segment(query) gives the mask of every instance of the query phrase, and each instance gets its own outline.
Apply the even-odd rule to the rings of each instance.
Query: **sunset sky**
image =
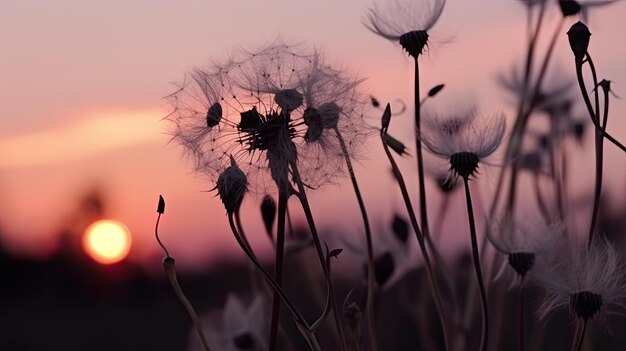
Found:
[[[59,231],[87,191],[101,189],[108,217],[126,223],[134,238],[131,259],[157,266],[161,256],[153,236],[158,194],[165,196],[167,207],[160,234],[182,266],[214,261],[236,251],[223,207],[209,190],[215,185],[208,179],[195,176],[180,155],[180,146],[168,143],[164,118],[169,111],[163,97],[172,92],[187,70],[224,57],[235,48],[262,45],[281,35],[287,40],[304,41],[323,48],[330,60],[347,64],[353,72],[368,78],[362,87],[384,102],[398,98],[411,102],[413,65],[400,47],[369,32],[361,23],[371,2],[362,0],[272,1],[163,0],[57,1],[3,0],[0,6],[0,114],[0,226],[2,242],[17,253],[46,254],[58,246]],[[430,50],[421,60],[424,90],[443,82],[447,86],[432,106],[447,112],[465,104],[476,104],[485,115],[498,110],[513,115],[509,97],[497,87],[496,76],[520,62],[525,43],[525,10],[520,1],[510,0],[448,1],[441,18],[433,29]],[[620,2],[591,13],[592,53],[600,77],[612,80],[616,95],[626,96],[626,48],[622,37],[626,2]],[[378,140],[374,137],[357,172],[364,185],[364,194],[377,229],[387,224],[393,211],[402,209],[398,191],[393,186]],[[361,225],[351,188],[346,181],[339,196],[333,187],[312,193],[314,212],[322,221],[320,226],[359,231]],[[574,61],[564,33],[574,20],[569,20],[560,38],[551,69],[574,76]],[[606,166],[607,185],[624,194],[624,164],[617,151],[609,146],[606,158],[620,161]],[[256,198],[248,198],[246,203],[253,246],[269,247],[261,227]],[[615,137],[626,141],[626,101],[613,99],[609,127]],[[412,107],[390,128],[395,135],[413,146],[410,133]],[[591,190],[592,173],[573,173],[574,193],[581,194]],[[498,171],[486,167],[479,188],[487,194]],[[582,155],[572,162],[591,159],[591,143],[584,148],[571,150]],[[561,13],[550,11],[544,43]],[[404,164],[407,177],[415,176],[412,158]],[[468,244],[463,241],[448,245],[452,248]],[[377,115],[367,122],[378,126]],[[433,212],[439,199],[433,197]]]

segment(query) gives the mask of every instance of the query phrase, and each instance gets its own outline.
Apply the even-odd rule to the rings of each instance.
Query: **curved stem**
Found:
[[[588,247],[591,247],[593,238],[596,228],[602,189],[603,165],[603,147],[604,143],[602,134],[595,132],[596,159],[594,198],[594,199],[588,239]],[[598,91],[600,87],[597,81],[597,76],[594,63],[589,56],[588,60],[592,74],[595,88],[594,93],[595,91],[596,115],[596,121],[599,117],[599,100]],[[603,118],[601,126],[602,130],[606,131],[608,119],[609,101],[608,91],[604,90],[604,101]]]
[[[279,286],[282,285],[282,276],[285,241],[285,222],[288,194],[283,190],[279,190],[278,209],[276,247],[276,256],[274,278]],[[271,320],[270,329],[270,335],[269,350],[272,351],[276,350],[277,339],[280,313],[280,298],[276,290],[273,295]]]
[[[293,178],[298,188],[297,196],[300,201],[302,207],[308,224],[309,226],[314,243],[326,281],[334,318],[340,340],[341,350],[346,351],[347,347],[345,341],[345,337],[342,323],[337,306],[336,295],[334,290],[334,286],[330,272],[326,263],[326,256],[320,241],[316,226],[306,194],[305,187],[301,178],[296,164],[292,163],[291,168]]]
[[[378,350],[377,343],[375,323],[376,319],[376,312],[374,306],[374,301],[377,297],[378,293],[378,287],[374,275],[374,258],[372,236],[371,229],[368,216],[352,164],[345,142],[339,130],[336,126],[334,129],[341,147],[355,193],[360,210],[365,232],[367,247],[368,263],[368,287],[366,309],[369,333],[368,332],[372,351]]]
[[[468,179],[467,177],[463,177],[465,189],[470,232],[472,249],[472,256],[477,280],[479,287],[481,299],[483,319],[483,324],[480,351],[486,351],[487,347],[489,322],[488,321],[488,309],[486,293],[481,268],[476,232],[474,215]]]
[[[162,249],[168,258],[169,257],[170,257],[169,253],[167,249],[163,243],[161,241],[158,232],[159,224],[161,216],[161,213],[158,213],[158,216],[156,221],[155,230],[155,237],[159,245]]]
[[[289,299],[279,285],[258,261],[253,254],[245,244],[240,236],[235,224],[234,219],[232,214],[229,214],[228,217],[231,230],[237,242],[241,248],[270,285],[278,294],[287,306],[297,323],[301,325],[310,332],[311,328],[302,314]]]
[[[582,66],[583,62],[579,60],[576,60],[576,72],[579,85],[584,101],[590,116],[595,128],[595,130],[624,152],[626,152],[626,147],[618,141],[607,132],[599,125],[599,121],[595,118],[594,119],[595,114],[589,97],[585,86],[584,79],[582,73]],[[587,57],[589,60],[590,56],[587,52]]]
[[[451,345],[448,339],[448,333],[445,315],[438,283],[437,279],[434,273],[428,252],[424,241],[424,237],[419,227],[408,192],[407,188],[402,175],[387,145],[385,136],[386,130],[382,129],[380,134],[384,149],[392,168],[395,177],[397,181],[414,231],[424,260],[433,298],[436,306],[441,324],[444,339],[445,349],[448,350]]]

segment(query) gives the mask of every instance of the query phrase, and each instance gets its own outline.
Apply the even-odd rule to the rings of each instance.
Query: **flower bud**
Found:
[[[579,21],[573,25],[568,32],[567,31],[570,46],[574,54],[575,58],[577,62],[582,62],[587,52],[590,40],[591,33],[586,25]]]
[[[163,197],[161,196],[163,195],[159,195],[158,205],[157,208],[157,212],[160,214],[164,214],[165,208],[165,202]]]
[[[271,238],[272,235],[272,229],[276,214],[276,204],[274,200],[271,195],[267,194],[263,198],[261,204],[261,212],[266,231]]]
[[[223,113],[222,107],[221,106],[219,102],[215,102],[208,109],[206,117],[207,127],[213,127],[217,125],[218,125],[221,120]]]
[[[401,241],[402,243],[406,243],[409,235],[409,230],[408,223],[403,218],[396,214],[393,219],[392,222],[392,228],[393,232],[397,239]]]
[[[445,86],[444,84],[439,84],[429,90],[428,95],[428,97],[433,97],[437,95]]]
[[[580,4],[576,1],[572,0],[559,0],[559,5],[561,10],[564,17],[573,16],[579,13],[581,9],[581,8]]]
[[[228,167],[219,175],[216,188],[219,196],[229,214],[231,214],[240,207],[247,189],[247,178],[246,176],[237,165],[231,155],[231,166]]]
[[[302,94],[294,89],[284,89],[277,92],[274,98],[275,102],[284,110],[289,112],[294,110],[302,104],[304,99]]]

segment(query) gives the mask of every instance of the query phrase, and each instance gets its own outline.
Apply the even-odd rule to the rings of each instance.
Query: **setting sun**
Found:
[[[101,220],[91,224],[86,230],[83,239],[83,247],[87,254],[96,261],[102,264],[112,264],[123,260],[129,253],[131,245],[131,236],[127,227],[120,222],[112,220]]]

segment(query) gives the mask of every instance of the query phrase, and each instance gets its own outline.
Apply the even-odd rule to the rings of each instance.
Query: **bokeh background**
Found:
[[[411,102],[413,63],[398,46],[371,33],[361,24],[370,2],[358,0],[278,1],[190,1],[149,0],[90,2],[73,0],[39,1],[3,0],[0,4],[0,214],[1,268],[11,279],[2,283],[2,341],[11,340],[16,348],[20,341],[39,335],[56,319],[35,311],[47,310],[77,328],[84,313],[97,321],[74,333],[88,336],[98,326],[120,323],[121,316],[143,331],[136,345],[148,345],[148,333],[171,335],[171,349],[187,337],[187,324],[162,330],[157,318],[173,315],[185,319],[164,282],[160,263],[163,256],[153,237],[158,195],[163,194],[168,205],[159,230],[182,271],[197,287],[196,296],[223,296],[234,281],[224,278],[220,287],[206,282],[206,276],[232,276],[230,269],[245,261],[228,230],[225,211],[212,192],[213,181],[194,175],[181,156],[180,146],[168,143],[166,116],[170,110],[164,99],[189,69],[222,58],[238,47],[262,46],[280,35],[287,40],[304,41],[323,48],[328,57],[367,79],[362,88],[382,102],[399,100]],[[478,0],[449,2],[434,29],[428,53],[422,59],[422,87],[426,89],[442,82],[447,86],[431,106],[445,112],[473,104],[486,114],[501,110],[512,119],[514,100],[498,85],[497,76],[520,64],[525,47],[525,9],[519,0]],[[611,79],[617,95],[626,95],[625,49],[622,36],[626,2],[619,1],[607,8],[590,13],[591,51],[601,78]],[[402,209],[399,194],[393,183],[378,140],[374,135],[356,169],[376,228],[386,225],[394,212]],[[119,264],[103,267],[85,255],[79,241],[89,223],[106,217],[126,224],[133,238],[129,256]],[[314,192],[313,210],[324,228],[358,232],[361,224],[348,182]],[[589,199],[592,189],[592,168],[582,166],[592,160],[592,135],[588,132],[585,147],[572,146],[571,197]],[[626,191],[625,163],[616,149],[607,145],[605,179],[608,202],[619,203]],[[249,198],[245,203],[251,241],[264,258],[270,247],[261,225],[257,199]],[[441,246],[449,255],[467,247],[464,212],[443,224],[449,233]],[[550,69],[572,79],[575,65],[563,31]],[[609,128],[616,138],[626,140],[626,102],[615,99],[612,104]],[[494,185],[499,160],[497,154],[481,172],[479,207],[484,206]],[[412,107],[394,119],[391,132],[411,145]],[[36,335],[16,335],[6,324],[27,325],[38,320]],[[128,296],[142,297],[142,291],[153,297],[140,308]],[[51,328],[49,340],[62,340],[67,334]],[[409,178],[416,174],[411,158],[403,164]],[[560,13],[551,11],[546,27],[553,28]],[[367,122],[377,127],[380,111],[373,110]],[[440,199],[433,194],[431,209],[436,209]],[[150,323],[139,317],[153,313]],[[163,306],[161,312],[148,302]]]

